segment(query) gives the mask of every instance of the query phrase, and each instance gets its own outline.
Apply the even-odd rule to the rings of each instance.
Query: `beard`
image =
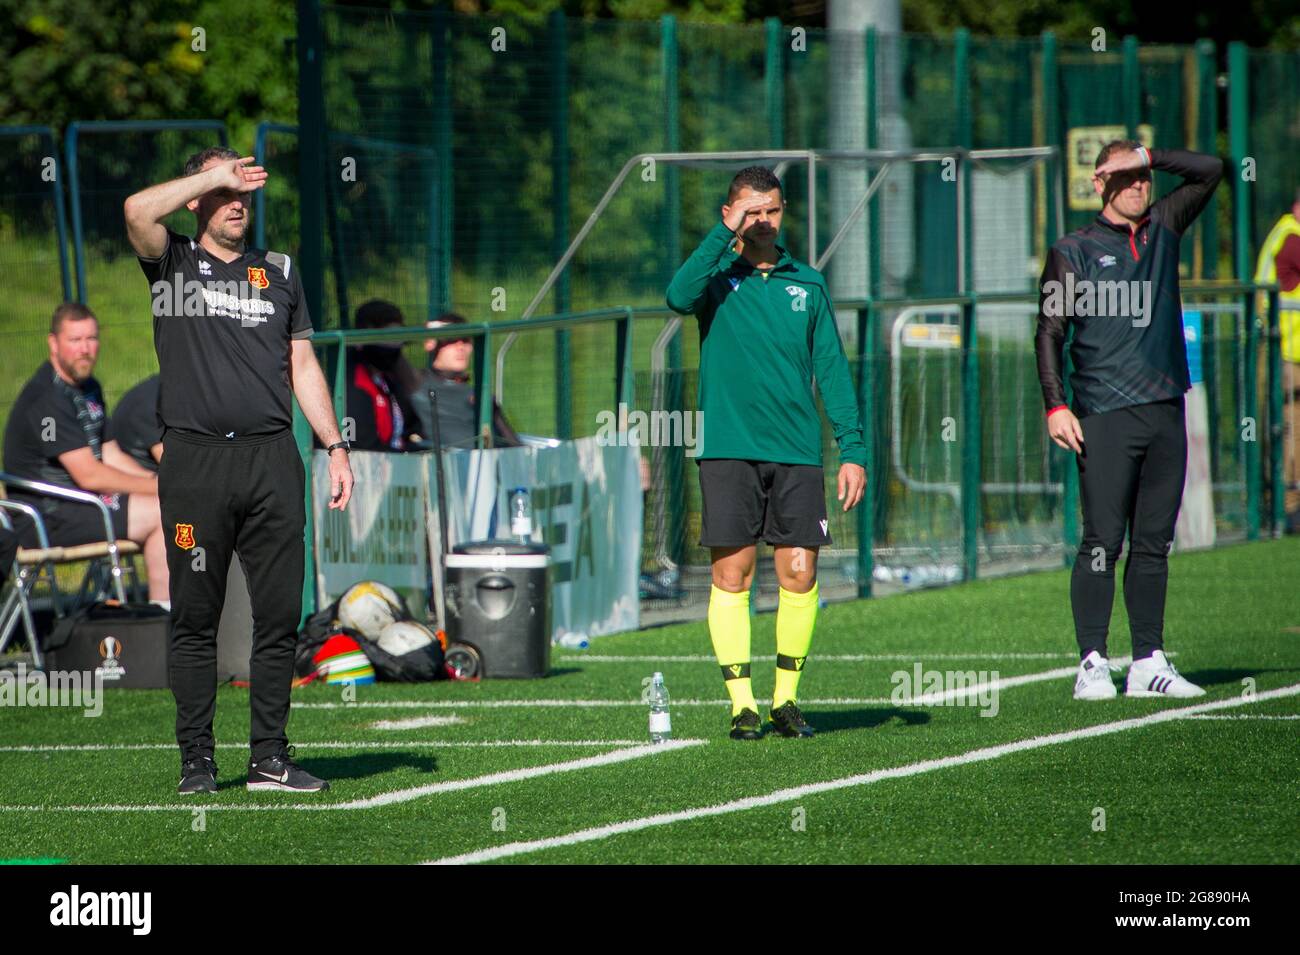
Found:
[[[70,361],[58,360],[59,368],[70,378],[77,383],[83,382],[90,378],[93,371],[94,363],[91,359],[74,359]]]

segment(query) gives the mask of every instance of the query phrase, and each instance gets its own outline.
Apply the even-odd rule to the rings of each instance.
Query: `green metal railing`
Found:
[[[960,395],[962,422],[960,485],[960,562],[963,580],[978,577],[984,521],[981,508],[984,495],[981,426],[997,408],[982,395],[979,384],[986,354],[978,337],[979,307],[1037,302],[1033,293],[968,294],[931,299],[866,299],[840,302],[838,311],[856,313],[857,393],[866,449],[868,481],[881,480],[883,429],[877,399],[882,365],[880,323],[892,309],[960,307]],[[1245,440],[1241,453],[1245,476],[1245,539],[1281,535],[1284,523],[1282,488],[1282,371],[1276,286],[1253,283],[1186,283],[1182,289],[1185,301],[1215,296],[1229,299],[1244,317],[1239,356],[1242,380],[1235,397],[1241,417],[1257,423],[1256,440]],[[511,321],[470,324],[433,329],[411,328],[317,332],[313,345],[337,353],[338,349],[371,342],[412,343],[451,336],[472,338],[475,343],[474,383],[480,428],[490,427],[496,381],[491,357],[494,345],[511,333],[572,330],[582,326],[614,324],[614,350],[600,365],[611,370],[610,406],[634,405],[634,321],[663,317],[667,310],[624,307]],[[857,510],[857,595],[871,597],[877,534],[875,509],[868,498]],[[1077,476],[1070,460],[1062,470],[1062,505],[1059,536],[1064,564],[1069,564],[1077,547]],[[333,402],[340,421],[345,414],[345,363],[331,354]],[[1259,423],[1257,355],[1263,350],[1266,422]],[[302,454],[308,455],[312,438],[298,415],[298,434]],[[1255,315],[1254,298],[1262,290],[1269,303],[1267,316]],[[1216,368],[1206,361],[1206,389],[1217,393]],[[314,576],[305,589],[305,606],[313,606]],[[685,500],[671,501],[678,513],[673,525],[680,524]],[[1268,467],[1263,467],[1261,441],[1268,436]],[[1267,489],[1271,506],[1265,520],[1263,504]],[[1035,377],[1030,400],[1039,402]],[[1051,449],[1062,461],[1070,455]],[[506,405],[515,393],[506,388]]]

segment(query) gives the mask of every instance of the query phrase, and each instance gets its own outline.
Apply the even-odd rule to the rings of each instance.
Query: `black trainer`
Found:
[[[181,776],[177,791],[181,794],[208,793],[215,793],[217,789],[216,783],[217,767],[213,759],[209,757],[199,757],[182,761]]]
[[[732,728],[730,732],[730,738],[738,740],[754,740],[762,738],[761,723],[758,713],[754,710],[746,708],[732,718]]]
[[[250,760],[247,787],[248,791],[267,791],[317,792],[329,790],[329,783],[308,773],[293,762],[294,748],[290,745],[282,753],[256,761]]]
[[[771,721],[775,730],[783,736],[793,738],[806,738],[814,736],[814,730],[806,723],[800,710],[792,699],[781,706],[771,711]]]

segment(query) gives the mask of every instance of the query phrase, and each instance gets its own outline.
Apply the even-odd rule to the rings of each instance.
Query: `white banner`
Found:
[[[549,544],[553,578],[552,601],[553,641],[564,642],[635,629],[639,626],[639,572],[643,516],[637,446],[603,446],[593,435],[551,448],[510,448],[487,453],[498,455],[497,536],[509,536],[509,499],[514,487],[528,488],[533,514],[533,540]]]
[[[553,639],[564,643],[639,627],[639,570],[643,516],[637,447],[603,446],[592,436],[555,447],[444,451],[449,542],[453,543],[509,537],[509,496],[514,487],[527,487],[533,514],[533,542],[550,545]],[[436,569],[440,560],[437,483],[433,453],[403,454],[355,452],[350,456],[356,483],[347,511],[328,510],[328,459],[322,450],[313,455],[313,494],[318,602],[323,606],[359,580],[375,579],[401,592],[417,619],[426,619],[426,600],[431,581],[429,554]],[[435,619],[445,622],[440,589]]]
[[[372,452],[352,452],[350,459],[355,482],[351,499],[345,511],[327,508],[329,497],[328,455],[321,449],[313,453],[313,518],[318,607],[324,607],[360,580],[376,580],[393,588],[403,597],[416,620],[428,620],[426,605],[429,584],[428,537],[423,523],[427,491],[423,455],[407,455]]]

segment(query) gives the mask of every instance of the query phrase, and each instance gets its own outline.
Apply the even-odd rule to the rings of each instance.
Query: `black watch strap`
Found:
[[[341,448],[350,454],[351,447],[349,442],[343,440],[326,447],[327,453],[332,453],[333,450]]]

